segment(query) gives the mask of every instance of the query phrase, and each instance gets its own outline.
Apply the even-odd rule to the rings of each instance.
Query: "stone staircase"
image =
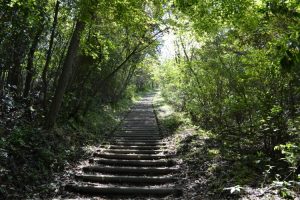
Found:
[[[175,156],[169,154],[166,145],[162,140],[156,120],[152,105],[153,96],[151,95],[145,97],[133,107],[123,122],[122,126],[111,136],[108,144],[104,144],[95,152],[90,160],[90,165],[82,168],[82,173],[75,176],[75,182],[71,184],[66,185],[65,189],[69,191],[89,196],[100,196],[108,199],[117,197],[122,198],[128,197],[133,198],[163,197],[170,196],[180,196],[181,190],[175,185],[176,181],[175,174],[179,171],[173,158]]]

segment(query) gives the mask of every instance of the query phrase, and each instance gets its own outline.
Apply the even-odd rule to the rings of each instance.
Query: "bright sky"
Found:
[[[162,62],[169,59],[174,58],[175,54],[175,45],[174,43],[176,36],[175,36],[173,31],[171,29],[168,33],[167,31],[162,38],[161,54],[160,55],[159,60]]]

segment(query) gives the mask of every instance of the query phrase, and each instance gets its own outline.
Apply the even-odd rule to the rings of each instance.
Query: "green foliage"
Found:
[[[300,149],[299,144],[297,144],[289,142],[290,143],[283,144],[285,145],[280,145],[275,147],[275,150],[281,150],[282,154],[285,156],[284,160],[290,164],[292,168],[295,168],[292,170],[296,170],[299,163],[300,162],[299,157],[300,153]]]
[[[33,128],[31,124],[26,124],[15,129],[6,140],[1,140],[0,153],[1,169],[4,173],[0,176],[4,183],[2,186],[3,190],[0,194],[4,196],[9,195],[19,194],[23,197],[27,193],[25,188],[20,186],[26,184],[30,190],[35,183],[43,184],[52,181],[54,172],[61,172],[68,163],[76,161],[86,155],[83,148],[86,145],[96,145],[105,140],[105,136],[113,130],[119,124],[121,115],[125,113],[134,102],[130,99],[123,99],[115,105],[94,105],[97,109],[88,113],[86,117],[79,123],[71,120],[63,126],[50,131],[46,131],[39,128]],[[44,189],[36,186],[35,190]],[[15,196],[9,196],[11,199]]]
[[[51,133],[47,133],[40,130],[32,130],[32,127],[27,125],[14,130],[5,142],[4,148],[8,155],[10,162],[6,163],[5,168],[9,169],[10,173],[4,178],[8,178],[11,176],[16,177],[16,180],[12,180],[15,182],[22,181],[23,184],[30,184],[33,182],[37,182],[44,181],[45,177],[48,181],[51,173],[60,169],[63,167],[69,155],[68,148],[65,147],[70,145],[68,139],[67,141],[68,136],[62,135],[59,131]]]
[[[182,116],[181,116],[178,114],[173,114],[165,118],[160,122],[163,126],[164,127],[168,130],[168,132],[172,133],[176,131],[183,123],[183,121]]]
[[[120,119],[115,117],[127,109],[133,99],[139,97],[138,92],[154,88],[151,71],[151,67],[158,43],[158,38],[163,32],[160,26],[163,14],[163,1],[125,0],[110,1],[88,0],[69,1],[65,0],[5,0],[0,2],[0,127],[0,170],[4,172],[0,177],[1,181],[1,191],[6,195],[0,195],[0,199],[5,198],[13,193],[25,194],[31,190],[30,186],[39,184],[50,180],[52,172],[62,170],[67,161],[75,159],[82,153],[80,146],[103,141],[104,135],[116,126]],[[67,89],[63,91],[62,104],[60,108],[56,126],[53,131],[46,131],[42,128],[48,120],[47,113],[53,110],[51,106],[56,92],[62,88],[59,81],[65,70],[64,65],[72,62],[69,75]],[[78,31],[74,24],[81,24],[83,30]],[[78,52],[70,61],[66,55],[74,54]],[[21,183],[27,186],[18,187]],[[54,21],[54,15],[59,17]],[[16,196],[11,199],[21,199]]]
[[[136,85],[132,84],[130,85],[129,85],[125,92],[125,97],[129,99],[134,99],[137,93],[137,90]]]
[[[215,140],[220,142],[220,151],[223,157],[241,162],[234,170],[239,171],[235,177],[235,181],[232,185],[251,184],[258,173],[263,173],[265,164],[275,166],[269,178],[274,180],[274,172],[291,180],[295,179],[295,170],[299,170],[299,133],[299,126],[298,122],[300,101],[299,91],[300,85],[299,79],[300,75],[299,67],[299,29],[300,21],[299,2],[293,1],[189,1],[177,0],[172,11],[177,19],[177,24],[174,30],[176,34],[175,45],[175,59],[168,60],[163,63],[156,76],[159,81],[163,96],[174,105],[177,110],[186,112],[190,117],[195,125],[211,131]],[[245,162],[249,167],[243,170]],[[288,174],[293,171],[293,175]]]

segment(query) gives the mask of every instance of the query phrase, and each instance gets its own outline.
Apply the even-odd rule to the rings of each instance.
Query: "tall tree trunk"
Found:
[[[54,125],[56,121],[59,112],[68,83],[72,73],[73,62],[75,57],[77,54],[79,46],[80,40],[80,36],[82,32],[84,29],[85,23],[82,21],[78,20],[75,27],[70,43],[68,49],[67,53],[59,80],[52,103],[50,109],[48,113],[47,120],[45,126],[47,129],[51,129]]]
[[[93,71],[93,68],[91,68],[88,72],[87,74],[77,89],[77,91],[79,91],[77,95],[77,101],[75,105],[73,106],[72,107],[71,111],[68,117],[68,119],[74,118],[76,120],[79,118],[77,117],[80,109],[81,108],[83,99],[86,97],[86,90],[84,88]]]
[[[32,80],[34,71],[33,60],[34,62],[34,55],[39,42],[40,37],[43,31],[43,27],[40,27],[35,36],[30,49],[27,60],[27,65],[26,69],[27,73],[26,77],[25,86],[23,93],[23,97],[26,98],[28,97],[31,87]]]
[[[11,91],[14,91],[16,96],[19,96],[19,93],[21,85],[21,56],[18,51],[17,53],[16,50],[18,48],[14,48],[13,57],[12,61],[13,59],[12,65],[8,73],[7,82],[7,83],[9,86]]]
[[[66,52],[68,48],[68,46],[70,43],[71,36],[69,40],[62,45],[63,47],[61,48],[63,48],[61,52],[60,51],[60,55],[59,62],[57,68],[55,72],[53,83],[52,91],[50,92],[55,92],[55,89],[58,84],[58,80],[61,73],[61,69],[63,64]],[[74,22],[74,24],[72,28],[71,34],[73,33],[75,28],[76,22]]]
[[[117,100],[121,98],[123,95],[132,78],[134,74],[136,69],[136,65],[134,65],[134,66],[130,68],[127,76],[120,90],[116,96],[116,98]]]
[[[49,47],[47,51],[46,57],[46,61],[43,69],[42,76],[43,85],[42,89],[43,95],[43,104],[44,110],[46,110],[47,100],[47,93],[48,85],[47,78],[47,74],[49,67],[52,55],[52,51],[53,45],[56,29],[58,17],[59,7],[60,2],[57,0],[55,7],[53,24],[52,26],[50,39],[49,43]]]

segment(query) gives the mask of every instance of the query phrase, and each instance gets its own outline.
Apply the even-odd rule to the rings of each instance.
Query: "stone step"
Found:
[[[127,121],[123,122],[122,126],[130,126],[128,125],[137,126],[142,126],[149,127],[147,126],[152,127],[157,127],[157,125],[156,121],[149,121],[151,122],[147,121],[139,121],[141,122],[137,121],[132,121],[128,122],[130,121],[125,122]]]
[[[133,113],[141,113],[150,114],[154,114],[153,109],[152,109],[148,107],[149,108],[136,108],[130,111],[128,114]]]
[[[120,187],[103,187],[97,186],[99,187],[93,186],[82,186],[73,184],[69,184],[65,186],[65,189],[72,192],[89,195],[97,195],[101,196],[104,195],[121,196],[121,197],[130,195],[135,196],[137,195],[142,196],[162,196],[160,197],[171,195],[179,196],[183,193],[180,189],[173,187]]]
[[[174,156],[172,155],[166,155],[148,154],[125,154],[107,153],[94,153],[94,157],[110,159],[116,159],[133,160],[151,160],[164,159],[171,158]]]
[[[118,174],[133,175],[155,175],[153,176],[165,175],[173,173],[179,170],[177,169],[179,168],[167,167],[124,167],[114,166],[110,166],[92,165],[94,166],[89,166],[83,167],[83,171],[86,172],[95,172],[105,174],[114,174],[120,175]]]
[[[140,167],[138,166],[145,167],[170,167],[175,165],[177,163],[173,160],[167,159],[147,160],[133,160],[115,159],[107,159],[101,158],[103,159],[90,159],[90,162],[104,165],[123,166],[131,166]]]
[[[105,151],[103,152],[112,153],[128,154],[157,154],[166,152],[167,151],[157,150],[135,150],[119,149],[106,149],[102,151]],[[101,150],[97,151],[100,152],[100,151]]]
[[[122,122],[122,126],[126,126],[131,125],[136,126],[136,125],[140,126],[144,125],[142,126],[149,127],[147,126],[152,127],[157,127],[157,121],[156,123],[155,119],[148,121],[136,121],[138,120],[132,121],[124,121]]]
[[[154,123],[152,124],[143,124],[132,123],[128,124],[123,124],[121,128],[120,126],[120,130],[122,128],[128,128],[143,129],[153,129],[158,130],[160,129],[156,126],[158,125]]]
[[[152,197],[162,197],[174,195],[171,199],[175,196],[181,195],[182,191],[174,186],[176,179],[173,174],[179,170],[174,159],[174,155],[168,155],[167,147],[166,143],[162,141],[163,137],[157,124],[155,113],[151,101],[154,95],[150,95],[140,101],[136,105],[131,108],[131,112],[127,113],[125,120],[122,121],[122,125],[112,134],[106,136],[106,144],[102,144],[89,160],[89,165],[82,168],[83,174],[79,174],[75,175],[76,182],[65,186],[66,190],[82,194],[80,197],[93,197],[100,196],[100,198],[117,199],[129,198],[138,199],[148,199]]]
[[[163,140],[157,137],[147,137],[149,138],[145,137],[113,137],[115,138],[111,138],[110,141],[126,141],[131,142],[129,141],[136,142],[146,142],[148,141],[152,143],[155,142],[160,142]]]
[[[112,141],[112,142],[109,143],[114,145],[129,146],[153,146],[160,145],[164,145],[167,143],[159,142],[154,143],[148,142],[119,142],[115,141],[117,142]]]
[[[127,118],[128,119],[130,120],[131,119],[136,117],[137,116],[136,113],[140,113],[140,111],[138,112],[133,112],[135,113],[130,112],[128,113]],[[154,114],[154,112],[150,113],[141,112],[141,115],[145,115],[143,116],[147,117],[149,116],[153,118]]]
[[[129,122],[139,122],[146,123],[144,122],[152,123],[156,123],[156,119],[154,118],[143,119],[145,118],[141,119],[142,118],[132,118],[130,119],[126,119],[123,121],[124,123]]]
[[[140,133],[140,134],[142,133],[151,135],[152,134],[160,134],[159,130],[145,130],[129,129],[122,129],[118,130],[114,133]]]
[[[155,119],[155,117],[154,113],[148,113],[150,114],[146,113],[139,114],[137,113],[131,113],[127,116],[128,120],[137,119],[135,118],[146,119],[144,118],[148,119],[153,120]]]
[[[122,126],[118,129],[121,130],[135,130],[140,131],[138,130],[143,131],[157,131],[159,130],[157,126],[155,127],[148,127],[150,128],[146,127],[130,126]]]
[[[144,143],[161,143],[161,140],[157,139],[145,139],[141,138],[143,139],[135,138],[137,139],[133,138],[115,138],[110,141],[117,142],[129,142]]]
[[[150,122],[150,125],[148,121],[148,123],[142,122],[136,123],[138,122],[123,122],[122,126],[120,127],[131,127],[136,128],[134,127],[141,128],[151,128],[155,129],[159,128],[157,127],[157,123],[155,122]]]
[[[155,120],[155,116],[153,115],[129,115],[127,121],[142,120],[149,121],[153,121]]]
[[[151,138],[155,137],[162,138],[160,134],[158,133],[149,133],[151,134],[147,133],[117,133],[112,136],[114,137],[129,137],[127,138],[134,137],[144,137]]]
[[[153,125],[149,126],[151,125],[146,126],[148,125],[144,125],[128,124],[129,125],[123,124],[122,128],[119,129],[136,129],[138,130],[143,129],[150,130],[148,129],[153,130],[158,130],[158,129],[157,125]]]
[[[133,141],[140,142],[138,141],[143,142],[148,141],[155,142],[153,141],[160,142],[161,142],[162,139],[159,137],[150,137],[142,136],[144,137],[132,136],[116,136],[118,137],[114,137],[109,140],[114,141]]]
[[[148,185],[164,184],[174,182],[176,179],[172,176],[154,176],[150,177],[144,176],[125,176],[99,175],[75,175],[76,180],[88,182],[107,183],[129,184]]]
[[[137,122],[148,123],[152,122],[156,123],[156,121],[155,117],[149,118],[147,120],[143,119],[137,119],[134,117],[130,118],[127,118],[122,121],[125,122]]]
[[[155,150],[164,149],[167,147],[158,145],[146,146],[147,145],[143,146],[129,145],[101,145],[103,146],[99,146],[101,147],[109,149],[128,149],[145,150]]]
[[[134,135],[139,135],[143,136],[146,135],[146,136],[150,135],[151,137],[151,135],[158,136],[156,135],[161,135],[159,131],[153,132],[149,132],[133,131],[117,131],[115,132],[114,132],[112,136],[115,135],[131,135],[129,134]]]
[[[158,133],[117,133],[112,136],[114,137],[147,137],[151,138],[153,137],[157,137],[161,138],[161,135]]]
[[[133,117],[140,116],[149,117],[147,116],[152,117],[154,116],[154,112],[143,112],[137,111],[135,112],[129,112],[127,116],[127,118],[131,118],[131,115]]]

